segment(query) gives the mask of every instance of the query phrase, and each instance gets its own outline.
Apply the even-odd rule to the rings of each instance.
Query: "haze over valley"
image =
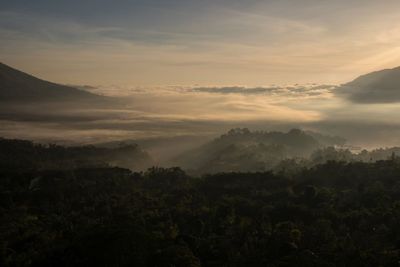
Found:
[[[400,1],[346,0],[325,1],[317,0],[201,0],[133,0],[129,1],[85,0],[30,0],[0,1],[0,266],[66,266],[210,267],[369,266],[400,266]]]
[[[1,69],[1,136],[63,144],[91,144],[124,141],[146,142],[148,147],[151,139],[156,144],[160,139],[174,147],[179,142],[183,150],[188,149],[212,139],[234,128],[248,128],[253,131],[288,131],[295,128],[317,132],[327,135],[339,136],[347,140],[347,145],[370,149],[381,147],[396,146],[399,142],[399,127],[397,115],[400,111],[397,103],[400,99],[397,88],[400,84],[400,68],[383,70],[362,76],[351,82],[341,85],[320,85],[314,84],[285,86],[251,87],[232,86],[228,87],[135,87],[131,88],[117,87],[66,86],[44,81],[2,64]],[[153,156],[164,158],[163,154]]]

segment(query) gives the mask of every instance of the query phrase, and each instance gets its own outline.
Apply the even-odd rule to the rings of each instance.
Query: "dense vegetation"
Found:
[[[297,129],[293,129],[286,133],[280,132],[251,131],[246,128],[236,128],[208,143],[184,153],[175,159],[175,165],[180,166],[190,173],[195,175],[208,173],[231,172],[261,172],[273,170],[292,170],[293,166],[307,168],[330,161],[360,162],[375,162],[379,160],[385,160],[392,157],[392,155],[400,155],[400,148],[381,148],[370,151],[364,150],[359,153],[354,153],[346,146],[346,142],[343,138],[324,135],[313,132],[307,132]]]
[[[0,266],[245,266],[397,266],[400,259],[400,163],[398,157],[376,162],[341,162],[333,161],[307,168],[291,164],[294,172],[223,173],[193,177],[189,176],[179,168],[152,168],[145,172],[139,173],[117,167],[81,165],[62,168],[57,164],[51,166],[52,160],[35,161],[39,156],[30,150],[25,153],[11,153],[12,159],[2,156],[0,170]],[[20,166],[28,161],[29,168]]]
[[[148,154],[135,144],[122,145],[112,148],[96,147],[91,145],[66,147],[52,144],[48,145],[39,144],[24,140],[16,140],[0,138],[0,168],[4,169],[11,168],[25,170],[36,169],[69,169],[85,167],[116,166],[132,169],[146,169],[154,164],[153,160]]]
[[[231,130],[227,133],[214,140],[188,152],[176,158],[176,164],[195,173],[211,173],[239,171],[261,171],[270,170],[281,161],[288,158],[307,157],[314,151],[327,145],[319,141],[318,139],[307,133],[298,129],[293,129],[286,133],[280,132],[272,132],[256,131],[252,132],[246,128],[238,128]],[[332,137],[330,145],[336,145],[336,141],[343,142]],[[324,141],[329,140],[327,136]]]

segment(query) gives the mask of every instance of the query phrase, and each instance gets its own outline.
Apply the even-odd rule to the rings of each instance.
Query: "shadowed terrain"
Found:
[[[71,87],[45,81],[10,67],[0,62],[0,102],[4,102],[8,104],[11,102],[43,102],[86,101],[101,101],[103,97],[81,90]]]
[[[0,266],[141,266],[157,267],[177,266],[181,267],[222,266],[396,266],[400,257],[400,233],[397,226],[400,216],[400,161],[398,157],[372,162],[349,162],[329,161],[309,167],[292,164],[283,171],[243,173],[233,172],[199,176],[189,176],[179,168],[151,168],[145,172],[133,172],[129,170],[105,165],[83,164],[64,164],[70,160],[106,159],[118,151],[82,147],[68,148],[57,146],[44,147],[17,140],[0,140],[0,229]],[[134,163],[138,158],[131,157]]]
[[[0,267],[349,267],[400,267],[400,0],[353,0],[241,0],[142,0],[120,1],[98,0],[0,0]]]
[[[358,103],[370,104],[377,103],[395,103],[400,102],[400,67],[378,71],[361,76],[354,80],[341,86],[336,92],[340,95],[347,97],[351,101]]]

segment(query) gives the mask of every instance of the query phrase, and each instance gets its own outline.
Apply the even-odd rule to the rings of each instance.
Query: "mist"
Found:
[[[121,1],[99,0],[0,0],[0,266],[74,266],[203,267],[380,266],[400,266],[400,0],[217,0],[137,0]]]
[[[354,103],[336,93],[338,86],[309,84],[303,86],[299,85],[251,88],[243,87],[166,87],[162,88],[91,87],[88,91],[113,98],[112,103],[105,104],[48,102],[15,104],[5,102],[0,109],[2,124],[0,134],[5,137],[15,137],[36,140],[56,142],[67,142],[79,144],[98,143],[128,139],[169,138],[180,136],[192,136],[209,138],[216,137],[232,128],[246,127],[252,130],[287,130],[295,128],[342,136],[351,144],[368,148],[394,146],[400,143],[397,115],[400,109],[395,103]]]

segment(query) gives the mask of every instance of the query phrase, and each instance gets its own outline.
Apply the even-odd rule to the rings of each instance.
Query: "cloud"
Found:
[[[280,87],[263,88],[263,87],[250,88],[240,87],[235,86],[233,87],[205,87],[193,88],[192,90],[196,92],[218,93],[221,94],[263,94],[270,93],[277,90],[278,89],[280,89]]]
[[[374,146],[399,144],[400,125],[397,118],[400,108],[398,104],[376,104],[372,105],[356,104],[332,95],[333,87],[329,85],[320,85],[311,84],[307,85],[252,87],[233,86],[219,87],[168,87],[152,88],[140,87],[81,87],[88,90],[114,96],[123,96],[118,106],[108,107],[85,107],[78,105],[41,104],[18,106],[9,104],[0,106],[0,136],[12,138],[23,138],[41,141],[95,143],[116,140],[189,135],[210,136],[214,137],[236,127],[247,127],[254,130],[286,130],[296,127],[342,136],[352,144]]]
[[[337,135],[345,138],[348,142],[350,144],[370,149],[372,148],[400,146],[400,124],[395,121],[382,121],[378,119],[372,119],[364,118],[352,119],[336,118],[332,117],[325,120],[304,124],[301,126],[319,132],[332,135]]]
[[[107,95],[125,96],[126,103],[115,109],[91,109],[59,107],[29,107],[14,109],[0,106],[0,135],[54,138],[58,137],[79,140],[82,135],[84,140],[186,134],[217,134],[232,127],[250,127],[254,129],[274,129],[278,127],[307,126],[352,136],[354,140],[364,140],[359,135],[382,136],[383,141],[391,139],[383,133],[398,135],[396,123],[400,108],[394,104],[400,101],[400,94],[397,88],[399,73],[388,74],[391,79],[379,77],[358,80],[335,89],[329,85],[301,85],[285,86],[281,84],[314,82],[325,83],[345,82],[362,73],[395,65],[399,62],[400,16],[398,0],[388,0],[383,4],[375,0],[302,1],[284,0],[278,1],[240,0],[204,1],[169,1],[153,0],[123,1],[117,4],[104,0],[72,1],[53,1],[49,0],[27,1],[4,1],[0,11],[0,41],[1,60],[45,79],[69,84],[117,84],[123,86],[84,87],[84,89]],[[266,84],[279,84],[279,86],[263,86]]]
[[[201,86],[246,85],[301,83],[316,81],[320,83],[333,83],[344,82],[368,69],[393,65],[400,51],[396,51],[381,58],[372,56],[397,47],[400,36],[399,24],[400,18],[398,1],[387,0],[384,4],[373,0],[335,1],[296,1],[287,0],[277,1],[211,1],[126,1],[116,4],[103,0],[93,0],[78,4],[77,0],[56,2],[50,0],[24,1],[15,0],[4,3],[0,9],[0,40],[1,60],[47,79],[64,83],[110,84],[115,83],[138,85],[184,85],[197,84]]]
[[[251,95],[266,95],[287,96],[294,95],[303,97],[312,96],[319,96],[331,91],[336,86],[330,85],[296,85],[292,86],[283,86],[261,87],[244,87],[240,86],[218,87],[195,87],[187,89],[188,91],[195,92],[217,94],[228,94]]]
[[[261,88],[247,88],[237,87],[236,92],[229,92],[228,87],[215,88],[219,93],[207,90],[199,90],[195,87],[134,88],[130,89],[115,87],[94,88],[85,86],[81,88],[108,95],[123,96],[117,105],[110,107],[86,106],[71,104],[37,103],[33,105],[15,105],[11,103],[0,106],[0,122],[2,126],[0,136],[25,138],[29,139],[42,140],[47,138],[52,140],[59,139],[79,140],[80,132],[83,137],[83,142],[97,142],[102,140],[142,138],[147,137],[186,135],[194,134],[199,135],[217,135],[235,127],[246,125],[275,125],[283,122],[295,123],[319,120],[319,112],[305,109],[298,109],[276,103],[282,101],[279,94],[294,91],[294,87],[289,89],[277,88],[271,92],[272,87]],[[307,90],[299,86],[298,98],[308,98]],[[248,95],[246,89],[251,91]],[[257,90],[265,93],[260,94]],[[31,126],[32,131],[28,130]]]

